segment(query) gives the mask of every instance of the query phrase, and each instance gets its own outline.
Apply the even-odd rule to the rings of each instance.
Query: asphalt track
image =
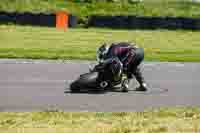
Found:
[[[190,106],[200,106],[200,63],[171,63],[165,62],[161,63],[155,62],[146,62],[141,66],[146,80],[150,88],[147,92],[137,92],[134,90],[138,83],[134,80],[131,84],[130,91],[127,93],[116,92],[96,93],[70,93],[69,88],[69,83],[83,73],[88,72],[88,65],[93,62],[73,61],[67,61],[63,62],[57,61],[45,61],[39,60],[35,61],[29,60],[4,60],[0,60],[0,111],[16,111],[14,112],[23,111],[65,111],[69,112],[74,111],[104,112],[133,111],[143,111],[143,110],[161,107]]]

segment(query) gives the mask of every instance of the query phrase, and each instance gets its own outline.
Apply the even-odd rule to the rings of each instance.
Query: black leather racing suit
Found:
[[[126,42],[119,42],[121,43],[113,44],[111,45],[106,56],[105,55],[105,59],[111,58],[118,57],[122,63],[125,71],[126,72],[129,79],[132,79],[132,73],[140,84],[141,86],[144,81],[144,79],[141,72],[139,67],[138,67],[143,60],[144,58],[144,52],[143,48],[138,48],[134,45],[132,45]]]

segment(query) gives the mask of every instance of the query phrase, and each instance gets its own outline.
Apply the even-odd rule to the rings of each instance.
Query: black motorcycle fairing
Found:
[[[80,75],[80,77],[72,83],[71,84],[71,90],[74,91],[78,91],[83,88],[90,88],[94,89],[96,88],[101,90],[102,89],[112,88],[116,85],[120,84],[122,79],[121,77],[117,80],[113,77],[115,76],[112,70],[111,71],[112,66],[113,58],[110,59],[108,59],[102,63],[99,64],[94,67],[92,71],[91,69],[90,71],[91,72]],[[101,85],[99,85],[103,82],[105,82],[109,84],[105,87],[107,88],[101,88]]]
[[[123,66],[119,60],[118,58],[111,58],[104,61],[104,62],[95,66],[94,70],[98,71],[99,72],[98,81],[99,82],[105,81],[109,83],[111,85],[110,88],[113,85],[119,84],[121,81],[122,76]],[[112,69],[114,68],[111,68],[115,65],[116,65],[117,62],[119,66],[118,70],[119,69],[120,69],[117,74],[119,75],[116,75],[116,73],[114,73]]]

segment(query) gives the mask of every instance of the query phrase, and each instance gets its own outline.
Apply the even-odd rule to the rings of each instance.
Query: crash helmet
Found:
[[[97,55],[97,61],[100,62],[101,62],[105,59],[107,52],[108,54],[109,46],[105,43],[101,45],[97,50],[96,57]]]

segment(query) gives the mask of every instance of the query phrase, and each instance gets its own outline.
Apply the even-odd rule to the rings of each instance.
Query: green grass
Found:
[[[79,16],[80,20],[84,20],[87,19],[86,16],[95,15],[93,14],[108,15],[124,15],[149,16],[168,16],[185,17],[200,18],[200,4],[189,2],[187,1],[192,1],[190,0],[185,0],[186,2],[183,2],[183,0],[144,0],[144,2],[139,3],[135,4],[121,3],[109,3],[105,2],[91,3],[75,3],[65,0],[1,0],[0,3],[0,11],[6,11],[10,12],[14,11],[21,12],[27,12],[25,11],[37,13],[39,12],[48,13],[53,13],[60,10],[64,10]]]
[[[122,30],[100,29],[91,28],[87,29],[69,29],[65,32],[62,30],[58,30],[54,28],[46,28],[23,26],[0,26],[0,58],[21,58],[44,59],[81,59],[94,60],[96,56],[96,48],[103,42],[109,42],[107,43],[125,41],[134,42],[145,49],[145,60],[152,61],[182,61],[195,62],[200,61],[200,31],[187,31],[179,30],[175,31],[165,30]]]
[[[178,107],[176,108],[164,108],[151,110],[147,110],[143,112],[109,112],[105,113],[101,112],[48,112],[23,112],[25,113],[1,112],[0,115],[0,132],[3,133],[57,133],[111,133],[158,133],[170,133],[174,132],[185,133],[196,133],[200,132],[200,108],[196,107]]]

